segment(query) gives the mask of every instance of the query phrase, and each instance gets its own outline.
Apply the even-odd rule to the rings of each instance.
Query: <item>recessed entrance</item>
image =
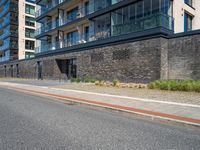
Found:
[[[68,79],[72,78],[76,78],[77,76],[77,59],[75,58],[71,58],[73,59],[59,59],[55,60],[57,61],[57,64],[61,74],[62,74],[62,78],[64,74]]]

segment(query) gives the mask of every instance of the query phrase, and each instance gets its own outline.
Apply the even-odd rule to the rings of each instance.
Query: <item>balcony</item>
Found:
[[[72,1],[70,0],[55,0],[53,1],[52,1],[45,6],[47,7],[42,6],[38,11],[37,10],[35,14],[36,18],[49,11],[60,4],[65,3],[63,2]]]
[[[64,48],[72,47],[72,46],[84,44],[90,42],[105,40],[115,37],[117,40],[119,36],[124,37],[129,35],[137,37],[138,32],[139,33],[145,33],[147,37],[149,33],[150,32],[145,32],[149,30],[158,29],[159,27],[159,31],[155,33],[158,34],[158,32],[161,32],[160,29],[166,30],[165,34],[171,34],[173,31],[174,25],[174,20],[172,17],[165,15],[167,14],[162,14],[158,13],[160,14],[153,15],[139,19],[130,21],[125,24],[115,24],[106,29],[105,28],[99,29],[98,30],[94,29],[95,32],[91,32],[86,34],[80,35],[78,35],[78,37],[70,39],[64,39],[63,41],[59,41],[54,43],[42,43],[41,46],[37,47],[36,49],[36,53],[40,53],[48,51],[51,51]]]
[[[122,24],[118,24],[112,25],[111,29],[112,33],[111,31],[112,36],[115,36],[125,34],[137,32],[146,30],[158,27],[160,27],[173,31],[174,29],[174,21],[173,17],[171,17],[165,14],[159,13],[161,14],[157,14],[141,18],[142,19],[136,19],[132,20],[129,22]]]
[[[0,30],[2,28],[9,24],[12,23],[12,24],[16,24],[17,25],[18,24],[18,17],[15,17],[13,14],[11,15],[11,13],[9,13],[3,18],[3,22],[0,24]],[[12,17],[11,17],[12,16]]]
[[[8,1],[5,5],[2,6],[3,9],[0,13],[0,18],[3,16],[9,11],[17,12],[18,10],[18,4],[13,2]]]
[[[10,60],[10,56],[2,56],[4,57],[0,57],[0,62],[10,61],[8,60]]]
[[[13,40],[9,38],[5,39],[7,40],[4,40],[2,46],[0,46],[0,51],[3,51],[7,49],[18,49],[18,44],[17,40]]]
[[[47,15],[54,11],[56,14],[57,12],[58,11],[53,9],[56,7],[58,7],[57,9],[61,8],[62,9],[68,8],[67,7],[69,2],[72,2],[72,0],[53,0],[50,2],[45,6],[40,6],[42,7],[38,10],[37,10],[35,14],[36,18],[38,18],[43,15]],[[86,13],[89,14],[93,13],[99,10],[101,10],[115,4],[124,1],[122,0],[111,0],[113,1],[105,0],[98,0],[100,1],[96,1],[93,3],[89,1],[89,5],[88,7],[90,8],[86,8],[88,12]],[[83,8],[78,8],[81,9],[85,9],[85,7]]]
[[[17,30],[16,26],[10,26],[6,27],[3,31],[4,32],[0,35],[0,39],[4,39],[8,37],[9,36],[13,36],[17,37],[18,35],[18,28]]]
[[[86,7],[82,7],[77,9],[77,12],[74,13],[70,15],[68,15],[65,17],[60,18],[56,21],[50,21],[44,24],[40,28],[36,29],[36,36],[37,36],[44,33],[49,32],[49,31],[59,27],[64,26],[76,20],[83,18],[88,15],[100,9],[102,9],[102,7],[97,7],[93,4],[91,4]]]
[[[1,0],[0,3],[0,7],[7,1],[9,0]]]

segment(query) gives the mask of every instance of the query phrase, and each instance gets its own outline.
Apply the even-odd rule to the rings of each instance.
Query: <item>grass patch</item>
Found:
[[[148,84],[148,88],[151,89],[169,90],[172,91],[189,91],[200,92],[200,80],[158,80],[154,81]]]

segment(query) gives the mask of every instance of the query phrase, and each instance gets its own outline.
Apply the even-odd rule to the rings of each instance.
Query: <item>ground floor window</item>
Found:
[[[25,52],[25,59],[33,58],[35,55],[33,52]]]

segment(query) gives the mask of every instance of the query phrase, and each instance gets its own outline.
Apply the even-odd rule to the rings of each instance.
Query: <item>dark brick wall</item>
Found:
[[[62,61],[67,59],[76,58],[77,60],[77,73],[78,77],[85,78],[93,78],[105,80],[109,80],[118,79],[124,82],[141,82],[145,83],[153,80],[160,79],[200,79],[200,34],[196,35],[192,35],[168,39],[166,38],[156,38],[144,40],[122,44],[115,45],[98,48],[90,49],[78,52],[74,52],[34,59],[12,62],[0,65],[0,77],[5,77],[5,65],[6,67],[6,74],[9,78],[13,73],[13,77],[17,77],[17,63],[18,67],[19,77],[26,78],[38,78],[38,62],[41,62],[42,68],[42,75],[43,79],[67,79],[67,74],[62,70],[66,70],[66,61]]]
[[[195,80],[200,79],[200,35],[194,35],[192,36],[188,36],[170,39],[169,38],[168,55],[169,55],[168,58],[168,78],[171,79],[193,79]]]

